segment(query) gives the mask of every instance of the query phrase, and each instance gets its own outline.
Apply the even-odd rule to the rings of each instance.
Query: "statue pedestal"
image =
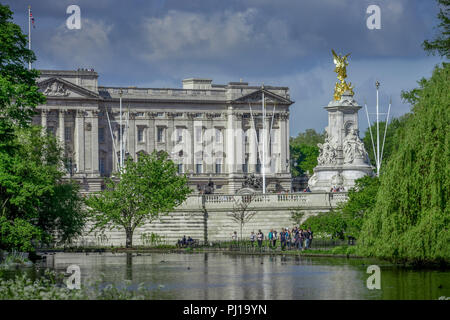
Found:
[[[338,101],[331,101],[325,109],[328,111],[328,126],[326,129],[326,138],[324,144],[318,144],[320,150],[320,154],[318,158],[318,166],[314,168],[314,174],[307,183],[312,191],[329,191],[334,187],[338,188],[342,186],[346,192],[355,185],[355,180],[367,175],[373,175],[373,167],[370,165],[368,156],[363,143],[359,138],[358,121],[358,111],[361,107],[353,98],[353,93],[346,91]]]

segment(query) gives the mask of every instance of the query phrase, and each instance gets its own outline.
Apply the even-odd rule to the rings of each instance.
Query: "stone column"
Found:
[[[290,173],[290,150],[289,146],[290,132],[289,116],[289,112],[287,112],[286,115],[286,135],[285,139],[286,151],[286,157],[287,161],[286,165],[287,169],[287,173]]]
[[[58,133],[60,141],[62,146],[65,146],[65,118],[64,120],[66,111],[67,110],[61,109],[59,111],[59,120]]]
[[[92,121],[91,138],[91,148],[92,154],[91,152],[92,166],[92,173],[95,175],[99,175],[99,160],[98,127],[98,118],[99,112],[98,110],[94,110],[91,114],[92,114],[92,118],[91,123]]]
[[[251,125],[247,132],[247,138],[249,142],[249,150],[248,169],[248,173],[255,173],[256,171],[256,167],[258,155],[257,150],[258,152],[257,145],[257,136],[256,129],[254,121],[250,121]]]
[[[42,109],[41,112],[41,126],[45,129],[47,126],[47,120],[48,110],[46,109]]]
[[[148,139],[147,140],[147,151],[150,155],[156,148],[155,127],[155,113],[151,112],[148,113],[149,121],[149,125],[147,135]]]
[[[186,161],[186,166],[185,171],[186,173],[193,172],[194,172],[194,151],[195,135],[195,131],[193,115],[189,113],[188,112],[188,117],[187,128],[188,132],[187,135],[188,135],[186,143],[187,154]]]
[[[271,156],[272,152],[271,147],[270,130],[271,122],[271,117],[270,115],[266,115],[266,122],[265,126],[266,130],[264,136],[265,142],[266,140],[265,147],[265,167],[266,165],[265,172],[266,176],[270,174],[272,174],[271,167]]]
[[[243,165],[245,161],[245,147],[244,143],[245,143],[243,135],[242,122],[243,115],[242,113],[238,113],[236,114],[235,115],[235,126],[233,134],[235,145],[236,146],[235,155],[234,160],[235,158],[235,172],[241,174],[243,173]]]
[[[227,170],[228,174],[233,174],[235,171],[236,166],[235,149],[234,133],[233,118],[233,108],[232,106],[228,106],[227,115],[227,131],[226,129],[227,134],[226,143],[226,156]]]
[[[77,173],[79,174],[84,173],[85,169],[84,148],[85,143],[84,130],[84,111],[80,110],[76,110],[75,127],[75,140],[74,138],[75,146],[75,159],[77,167]]]
[[[287,165],[286,160],[288,160],[287,156],[288,156],[286,149],[287,149],[286,140],[287,135],[286,132],[286,117],[284,114],[280,114],[279,120],[280,124],[280,133],[279,137],[280,153],[281,171],[283,173],[287,173],[286,163]]]
[[[127,150],[132,158],[136,160],[137,159],[136,150],[136,145],[137,139],[136,134],[135,113],[131,112],[130,111],[129,118],[129,126],[128,131],[129,129],[127,140]]]
[[[167,113],[168,121],[168,129],[167,127],[168,132],[167,133],[166,150],[169,155],[171,155],[173,150],[172,151],[174,143],[172,139],[176,137],[173,136],[174,130],[174,117],[173,113],[169,112]]]
[[[205,170],[204,169],[204,173],[212,173],[214,172],[213,168],[214,168],[212,153],[213,149],[213,141],[215,133],[213,131],[213,114],[211,113],[207,113],[206,130],[205,139],[204,156],[207,156],[208,158],[204,157],[203,161]]]

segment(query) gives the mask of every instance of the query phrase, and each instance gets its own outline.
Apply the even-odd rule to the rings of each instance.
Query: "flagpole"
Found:
[[[380,164],[380,159],[379,140],[379,97],[379,93],[378,91],[380,84],[377,80],[376,82],[376,121],[377,127],[377,157],[376,161],[377,169],[377,176],[379,176]]]
[[[31,50],[31,7],[29,4],[28,9],[28,42],[28,49]],[[28,69],[31,70],[31,61],[29,61],[28,65]]]
[[[265,173],[265,151],[266,135],[265,116],[265,105],[264,84],[262,87],[262,115],[263,127],[263,131],[262,129],[263,134],[262,157],[262,162],[261,160],[262,166],[262,178],[263,190],[263,194],[267,193],[266,192]]]

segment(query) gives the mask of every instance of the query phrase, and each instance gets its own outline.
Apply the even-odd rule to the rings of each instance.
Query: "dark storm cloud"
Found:
[[[194,76],[213,78],[215,83],[236,81],[240,78],[258,84],[263,83],[290,86],[291,96],[296,103],[292,108],[291,135],[312,126],[321,131],[327,120],[322,108],[331,98],[335,79],[330,52],[331,47],[342,53],[352,52],[348,78],[356,85],[358,98],[370,97],[373,90],[370,85],[374,78],[390,78],[392,85],[385,87],[401,106],[400,90],[410,88],[423,74],[413,70],[430,70],[437,59],[426,58],[420,46],[423,40],[432,37],[437,7],[433,1],[408,0],[316,0],[305,1],[281,0],[198,0],[182,1],[146,0],[124,1],[100,0],[68,1],[40,0],[31,2],[37,28],[33,30],[33,47],[38,58],[35,68],[74,69],[81,67],[94,67],[100,74],[100,82],[105,85],[180,86],[182,78]],[[66,9],[72,3],[81,7],[82,30],[69,30],[65,27]],[[367,8],[371,3],[381,7],[382,30],[366,29]],[[15,22],[27,30],[26,8],[31,1],[16,0],[7,2],[15,13]],[[402,105],[403,112],[407,111],[407,106]]]

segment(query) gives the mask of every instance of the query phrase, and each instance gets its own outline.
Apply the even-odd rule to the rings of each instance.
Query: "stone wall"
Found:
[[[185,235],[201,241],[218,241],[231,240],[232,231],[237,231],[240,237],[240,224],[229,215],[233,210],[235,198],[249,196],[223,195],[190,196],[184,203],[172,212],[137,229],[134,234],[133,245],[146,245],[142,235],[149,235],[153,233],[163,238],[165,243],[174,244]],[[302,221],[321,212],[326,212],[336,207],[339,202],[347,200],[347,193],[342,192],[336,193],[315,192],[311,193],[271,194],[253,196],[248,210],[256,212],[252,219],[243,226],[243,238],[248,239],[251,231],[257,233],[260,228],[265,235],[273,228],[278,231],[282,228],[291,227],[295,224],[292,218],[292,211],[297,210],[304,212]],[[84,236],[80,238],[77,244],[85,246],[125,246],[125,232],[119,230],[107,231],[102,235],[95,232],[86,232]]]

